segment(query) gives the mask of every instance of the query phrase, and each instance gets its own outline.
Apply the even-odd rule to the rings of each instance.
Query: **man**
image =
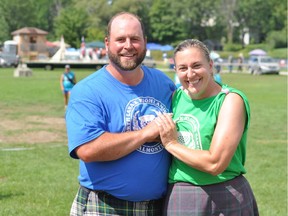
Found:
[[[68,102],[69,101],[70,93],[72,89],[76,83],[76,78],[74,72],[73,73],[70,69],[70,65],[67,65],[66,64],[64,73],[61,74],[60,79],[60,86],[62,93],[63,91],[64,101],[64,107],[66,110]]]
[[[73,88],[66,115],[66,121],[68,138],[69,152],[71,157],[80,159],[80,173],[79,177],[80,187],[71,208],[70,215],[116,215],[161,215],[162,199],[166,193],[169,163],[171,158],[157,138],[159,134],[157,125],[152,120],[160,113],[170,113],[171,96],[175,88],[173,81],[160,71],[141,65],[146,53],[146,40],[144,26],[138,16],[125,12],[113,16],[108,25],[105,41],[106,49],[109,59],[109,64],[81,81]]]

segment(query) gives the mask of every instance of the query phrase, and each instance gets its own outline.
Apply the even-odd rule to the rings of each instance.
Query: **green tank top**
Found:
[[[191,167],[174,157],[173,158],[169,173],[169,183],[182,182],[189,182],[198,185],[206,185],[223,182],[232,179],[241,174],[247,173],[244,167],[246,152],[247,131],[250,120],[250,107],[246,96],[241,91],[222,84],[222,91],[215,96],[199,100],[193,100],[180,88],[178,88],[173,97],[172,103],[173,115],[173,119],[176,123],[178,134],[178,142],[193,149],[197,149],[208,150],[209,148],[216,125],[219,112],[226,95],[230,92],[237,93],[242,97],[245,104],[247,115],[246,123],[242,137],[235,153],[230,163],[224,172],[216,176],[200,171]]]

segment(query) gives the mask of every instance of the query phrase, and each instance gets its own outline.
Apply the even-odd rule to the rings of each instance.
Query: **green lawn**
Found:
[[[70,207],[77,189],[78,162],[68,157],[66,133],[65,129],[63,100],[59,85],[59,80],[62,70],[47,71],[40,69],[33,69],[33,77],[13,78],[13,68],[0,69],[0,156],[1,160],[0,171],[0,215],[19,216],[49,216],[53,215],[64,216],[69,214]],[[287,76],[270,75],[266,76],[254,76],[247,74],[222,74],[223,82],[240,89],[246,94],[250,102],[252,114],[249,134],[246,167],[248,172],[246,176],[254,191],[259,207],[261,216],[281,216],[287,215]],[[94,71],[76,69],[75,73],[78,81]],[[173,78],[174,73],[168,72],[169,77]]]

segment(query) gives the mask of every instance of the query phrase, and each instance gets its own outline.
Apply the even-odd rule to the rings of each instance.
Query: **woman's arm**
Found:
[[[63,73],[60,77],[60,88],[62,92],[64,90],[63,81],[63,77],[64,79],[63,75],[64,77]]]

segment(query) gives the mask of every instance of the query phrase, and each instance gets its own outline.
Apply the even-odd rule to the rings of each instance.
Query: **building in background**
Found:
[[[26,27],[22,28],[12,32],[11,35],[13,36],[13,40],[17,42],[18,46],[18,55],[19,55],[21,59],[25,59],[34,60],[39,58],[39,56],[47,56],[49,55],[47,51],[46,40],[47,42],[46,35],[49,33],[45,31],[34,27]]]

